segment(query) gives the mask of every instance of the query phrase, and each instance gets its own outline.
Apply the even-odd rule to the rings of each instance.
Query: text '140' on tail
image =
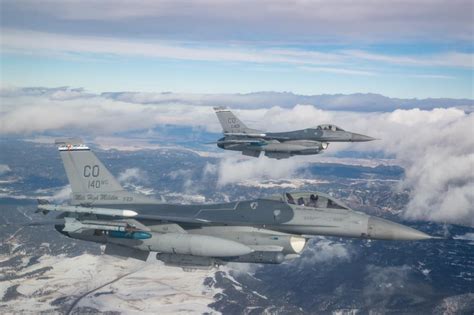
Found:
[[[126,191],[104,165],[81,139],[75,138],[71,139],[57,139],[55,142],[58,148],[72,191],[72,204],[113,204],[147,202],[152,201],[144,196],[143,196]]]

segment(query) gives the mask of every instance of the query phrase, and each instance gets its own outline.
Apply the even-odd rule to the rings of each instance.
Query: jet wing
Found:
[[[170,222],[187,223],[197,223],[201,224],[206,223],[210,223],[210,221],[208,220],[190,217],[183,217],[162,215],[158,214],[148,215],[141,215],[133,210],[112,209],[106,208],[87,207],[79,206],[67,206],[47,204],[38,204],[38,211],[53,212],[64,212],[84,214],[91,214],[114,217],[118,217],[140,219],[150,219]]]
[[[169,222],[184,223],[195,223],[200,224],[207,223],[211,223],[211,221],[209,220],[192,217],[184,217],[168,216],[156,214],[152,214],[154,215],[142,215],[136,218],[138,219],[142,218],[143,219],[147,219],[163,221]]]
[[[132,210],[113,209],[96,207],[73,206],[61,205],[48,204],[41,202],[38,204],[37,213],[42,211],[45,213],[52,211],[53,212],[66,212],[88,214],[92,214],[108,216],[123,217],[134,217],[138,215],[138,213]]]

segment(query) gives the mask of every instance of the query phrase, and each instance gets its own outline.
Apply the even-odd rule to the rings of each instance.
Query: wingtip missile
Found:
[[[109,216],[130,217],[134,217],[138,215],[138,213],[132,210],[113,209],[103,208],[88,207],[76,206],[71,206],[48,204],[38,204],[38,211],[47,211],[64,212],[81,213],[85,213],[103,215]]]

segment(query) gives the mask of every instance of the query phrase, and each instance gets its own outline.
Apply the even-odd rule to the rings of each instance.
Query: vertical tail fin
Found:
[[[248,134],[261,133],[263,132],[258,130],[249,128],[238,118],[228,109],[224,107],[215,107],[214,109],[222,127],[224,133],[246,133]]]
[[[54,142],[58,147],[72,192],[73,204],[89,203],[92,204],[108,204],[127,203],[147,200],[147,198],[141,196],[124,190],[120,184],[89,148],[85,145],[81,139],[58,139]]]
[[[123,191],[122,187],[118,182],[88,147],[79,139],[59,139],[54,142],[58,147],[71,188],[73,193],[97,193]]]

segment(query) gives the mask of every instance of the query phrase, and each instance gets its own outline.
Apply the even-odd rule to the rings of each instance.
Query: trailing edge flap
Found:
[[[125,259],[129,258],[133,258],[139,260],[146,261],[149,255],[149,252],[122,246],[110,243],[108,243],[105,248],[104,254],[114,256]]]

